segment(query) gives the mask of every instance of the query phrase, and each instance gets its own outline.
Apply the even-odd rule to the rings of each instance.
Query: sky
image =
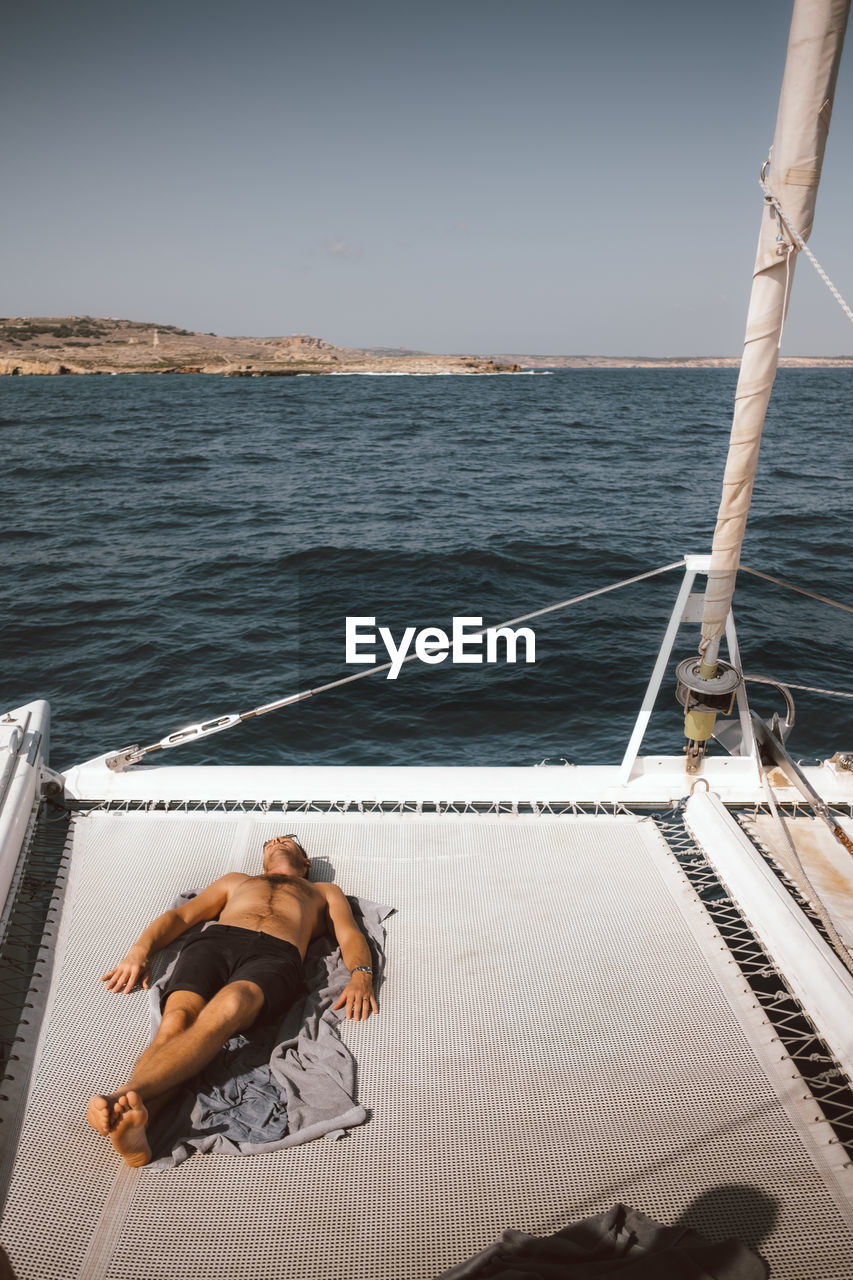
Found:
[[[31,1],[3,19],[0,310],[5,315],[104,315],[232,335],[312,333],[340,345],[401,347],[442,352],[638,355],[739,355],[763,198],[756,179],[772,138],[791,8],[787,0],[524,0],[309,2],[149,0],[131,5]],[[811,247],[843,294],[853,295],[851,129],[853,110],[853,56],[842,67]],[[852,354],[853,327],[805,261],[800,260],[783,350],[786,355]]]

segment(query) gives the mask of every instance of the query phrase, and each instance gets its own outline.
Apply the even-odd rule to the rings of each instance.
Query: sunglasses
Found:
[[[270,844],[282,840],[286,840],[293,841],[302,854],[306,857],[308,856],[298,837],[295,833],[289,833],[285,835],[274,837],[265,842],[263,847],[265,848]]]

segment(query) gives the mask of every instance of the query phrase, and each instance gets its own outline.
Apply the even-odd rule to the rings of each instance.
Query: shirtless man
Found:
[[[226,873],[181,907],[164,913],[147,927],[125,957],[101,979],[111,992],[130,993],[138,982],[148,988],[151,955],[198,923],[217,920],[184,946],[163,994],[162,1019],[155,1038],[139,1058],[126,1085],[111,1093],[91,1097],[86,1116],[92,1128],[109,1139],[130,1166],[145,1165],[152,1157],[145,1126],[178,1086],[208,1065],[230,1037],[260,1021],[278,1019],[305,991],[301,964],[311,940],[333,931],[351,978],[333,1009],[346,1008],[346,1017],[360,1022],[379,1010],[373,992],[370,950],[342,890],[333,883],[308,883],[310,861],[295,835],[275,837],[263,845],[263,873],[256,876]]]

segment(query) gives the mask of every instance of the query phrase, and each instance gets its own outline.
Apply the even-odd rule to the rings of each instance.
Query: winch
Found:
[[[707,665],[700,654],[679,663],[676,669],[676,697],[685,709],[686,765],[688,772],[696,772],[704,754],[707,742],[713,733],[717,716],[731,716],[737,689],[742,682],[742,675],[730,664],[718,659],[712,668]]]

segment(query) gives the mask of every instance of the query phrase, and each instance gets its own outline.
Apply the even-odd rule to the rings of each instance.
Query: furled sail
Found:
[[[702,622],[703,675],[714,676],[717,654],[733,595],[759,451],[762,428],[776,370],[782,329],[799,245],[794,231],[805,241],[812,229],[816,198],[850,0],[795,0],[772,153],[763,175],[766,197],[762,219],[727,463],[714,538]]]

